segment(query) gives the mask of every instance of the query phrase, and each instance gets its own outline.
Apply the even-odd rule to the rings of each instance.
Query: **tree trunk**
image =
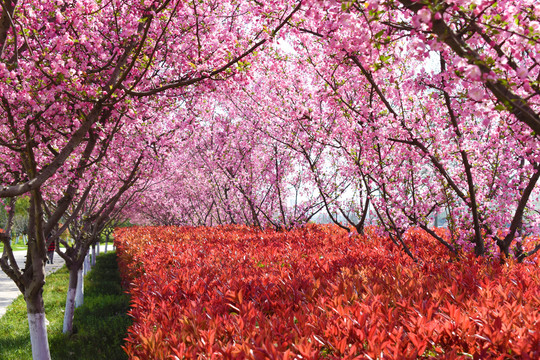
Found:
[[[475,238],[476,238],[475,247],[474,249],[475,253],[476,256],[480,256],[484,255],[485,251],[485,247],[483,239],[480,233],[480,236],[477,235]]]
[[[78,271],[77,269],[77,282],[76,287],[75,304],[75,308],[77,308],[83,305],[84,299],[84,278],[83,269],[85,266],[86,261]]]
[[[504,260],[509,258],[509,256],[510,244],[505,242],[506,241],[499,241],[501,240],[497,241],[497,244],[500,250],[501,255],[501,261],[505,261]]]
[[[78,275],[80,271],[77,269],[70,269],[69,274],[69,283],[66,301],[63,326],[63,334],[71,333],[73,329],[73,320],[74,316],[75,304],[76,297],[78,285]]]
[[[32,350],[33,360],[51,360],[50,354],[47,334],[45,313],[42,294],[42,290],[34,294],[32,294],[28,297],[25,296],[27,307],[27,313],[29,328]]]
[[[100,254],[100,242],[98,241],[96,245],[97,246],[96,253],[98,257]]]
[[[104,253],[107,254],[108,248],[109,236],[108,232],[106,235],[106,240]]]
[[[94,243],[92,246],[91,266],[92,268],[95,264],[96,252],[96,246]]]
[[[84,259],[83,270],[83,275],[86,276],[86,275],[90,269],[89,253],[87,253]]]

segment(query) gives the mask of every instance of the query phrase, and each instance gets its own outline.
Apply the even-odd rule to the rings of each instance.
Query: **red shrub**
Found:
[[[421,231],[413,230],[408,234],[415,243],[414,251],[423,261],[421,266],[396,250],[389,240],[372,234],[350,238],[331,226],[311,226],[289,232],[259,231],[244,227],[193,228],[149,227],[118,229],[115,235],[122,275],[132,297],[133,325],[130,329],[125,348],[131,359],[316,359],[393,358],[398,359],[435,358],[540,358],[539,312],[540,284],[538,263],[502,265],[471,257],[458,260],[453,258]]]

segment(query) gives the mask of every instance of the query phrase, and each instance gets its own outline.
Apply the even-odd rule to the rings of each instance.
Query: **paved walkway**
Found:
[[[17,296],[21,295],[21,293],[15,284],[4,272],[0,270],[0,318],[6,313],[6,309]],[[54,256],[53,264],[46,264],[46,274],[52,273],[60,268],[64,265],[64,261],[57,253]],[[15,251],[14,253],[16,261],[20,268],[24,267],[25,258],[27,253],[25,249],[24,251]]]

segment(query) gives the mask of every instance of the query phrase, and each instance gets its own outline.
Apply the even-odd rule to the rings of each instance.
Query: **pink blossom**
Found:
[[[479,81],[481,77],[482,73],[480,69],[477,65],[470,65],[468,66],[467,66],[465,71],[465,75],[469,80],[474,81]]]
[[[527,78],[529,73],[529,72],[527,68],[522,66],[523,67],[519,67],[516,71],[517,76],[521,79],[523,80]]]
[[[431,19],[431,11],[427,8],[423,8],[417,12],[420,21],[424,23],[429,23],[429,22]]]
[[[476,101],[480,101],[484,99],[486,95],[484,88],[481,86],[475,86],[468,91],[470,98]]]

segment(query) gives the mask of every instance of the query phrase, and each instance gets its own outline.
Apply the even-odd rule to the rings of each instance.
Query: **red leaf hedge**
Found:
[[[539,330],[540,282],[537,257],[526,264],[501,264],[471,257],[454,259],[420,230],[410,230],[408,236],[423,264],[417,264],[397,250],[389,240],[374,234],[350,238],[332,226],[314,225],[289,232],[260,231],[240,226],[210,228],[140,227],[115,230],[115,238],[122,275],[132,299],[131,316],[135,319],[126,341],[125,349],[131,359],[414,359],[420,358],[535,359],[540,358],[540,337]]]

